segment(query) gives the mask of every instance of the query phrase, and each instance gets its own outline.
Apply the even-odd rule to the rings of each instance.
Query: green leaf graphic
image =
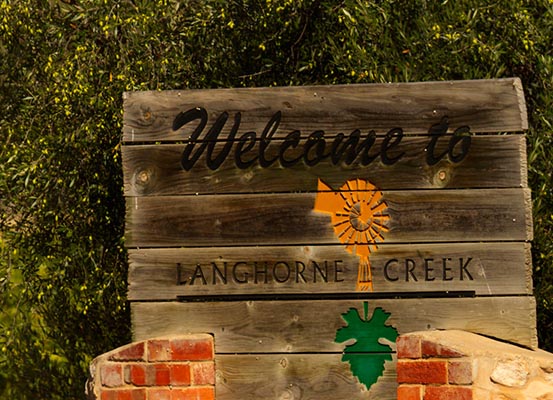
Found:
[[[379,307],[374,310],[372,315],[368,320],[368,303],[364,301],[364,319],[361,318],[357,309],[351,308],[341,316],[348,325],[337,330],[335,342],[341,343],[354,339],[355,343],[346,346],[341,360],[349,363],[353,375],[357,377],[359,381],[369,389],[378,379],[383,374],[385,360],[391,361],[392,357],[391,353],[392,349],[389,345],[380,343],[380,339],[386,339],[394,343],[398,335],[397,331],[394,327],[386,325],[386,321],[391,315]]]

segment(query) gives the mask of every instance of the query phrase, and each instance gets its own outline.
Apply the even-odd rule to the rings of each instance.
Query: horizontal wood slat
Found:
[[[406,155],[395,165],[385,165],[377,160],[365,167],[356,162],[349,166],[334,166],[328,160],[311,167],[302,162],[285,171],[276,163],[267,169],[257,166],[242,170],[235,166],[233,157],[229,157],[216,171],[209,170],[205,164],[206,152],[198,161],[191,171],[184,171],[179,162],[185,145],[151,145],[123,147],[124,187],[126,196],[143,196],[240,192],[249,193],[315,191],[317,187],[317,178],[323,179],[329,185],[339,187],[347,179],[359,178],[368,179],[381,190],[398,189],[485,188],[512,187],[523,187],[527,186],[526,167],[526,152],[525,137],[518,135],[500,136],[473,136],[468,156],[460,163],[456,164],[445,159],[433,166],[427,164],[424,157],[424,149],[428,142],[428,138],[405,138],[401,143],[401,150]],[[269,158],[277,157],[278,146],[269,146],[267,153]],[[444,149],[441,145],[436,152],[441,153]],[[290,158],[297,156],[291,153]]]
[[[175,118],[179,113],[197,107],[205,107],[209,114],[209,127],[217,116],[226,110],[230,115],[230,120],[237,111],[243,113],[239,132],[255,131],[260,133],[274,113],[281,111],[283,116],[279,131],[283,134],[299,129],[306,136],[314,130],[323,130],[329,134],[346,133],[358,128],[365,132],[374,128],[379,134],[400,126],[407,133],[426,133],[430,126],[448,116],[452,128],[469,125],[472,132],[496,132],[521,131],[527,128],[526,108],[520,80],[516,79],[489,80],[411,83],[393,84],[372,84],[328,86],[169,91],[126,92],[124,96],[124,115],[123,138],[124,142],[171,141],[185,140],[192,131],[189,127],[173,132],[172,125]],[[231,122],[227,122],[225,129],[230,130]]]
[[[347,363],[341,361],[341,354],[323,354],[237,355],[224,355],[216,354],[216,392],[218,400],[228,400],[235,399],[248,400],[271,399],[333,400],[337,399],[380,400],[397,400],[397,391],[395,361],[386,361],[384,373],[372,387],[369,391],[353,376]]]
[[[334,342],[336,330],[346,325],[341,316],[351,308],[357,309],[361,317],[363,313],[363,300],[306,300],[301,302],[291,301],[189,302],[143,302],[133,303],[132,314],[135,341],[176,333],[214,333],[217,353],[269,353],[342,352],[344,346]],[[535,302],[532,296],[511,297],[382,299],[368,301],[370,311],[378,306],[391,314],[387,322],[398,330],[399,334],[428,329],[459,329],[491,336],[533,348],[537,348]]]
[[[179,296],[199,297],[204,296],[310,294],[355,293],[359,257],[346,252],[341,245],[330,246],[260,247],[170,249],[142,249],[129,251],[129,300],[174,300]],[[474,291],[476,295],[532,294],[530,245],[518,243],[425,244],[421,245],[382,245],[370,258],[375,293],[400,293],[440,291]]]
[[[333,231],[329,214],[313,211],[316,194],[312,193],[288,194],[196,196],[132,197],[127,200],[126,241],[128,247],[214,246],[237,245],[304,244],[326,244],[339,243]],[[475,190],[419,191],[387,191],[384,195],[390,217],[389,231],[384,234],[386,243],[411,242],[427,242],[522,241],[531,239],[531,203],[528,189]]]

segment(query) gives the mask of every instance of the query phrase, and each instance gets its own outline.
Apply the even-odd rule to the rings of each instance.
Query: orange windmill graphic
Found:
[[[386,224],[390,217],[386,212],[387,206],[383,199],[382,193],[369,181],[361,179],[354,179],[346,181],[336,192],[319,179],[318,184],[318,192],[315,200],[314,211],[329,213],[334,231],[339,240],[346,245],[347,251],[360,257],[356,287],[356,291],[373,291],[372,276],[369,258],[371,251],[377,250],[377,242],[384,241],[383,233],[389,230]]]

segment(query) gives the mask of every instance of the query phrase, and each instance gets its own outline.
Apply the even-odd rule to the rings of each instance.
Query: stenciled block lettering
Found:
[[[261,261],[213,262],[206,264],[196,264],[191,267],[183,263],[176,264],[177,276],[176,284],[193,286],[199,285],[254,284],[258,285],[269,284],[276,284],[337,283],[344,282],[342,260],[311,260],[305,261],[285,260],[273,262]]]
[[[439,280],[445,281],[462,280],[474,280],[474,270],[471,274],[470,267],[471,261],[473,261],[473,257],[460,257],[455,260],[451,257],[445,257],[440,259],[428,258],[421,259],[409,258],[388,260],[384,265],[383,273],[386,280],[392,282],[396,282],[402,280],[406,282],[430,281]]]

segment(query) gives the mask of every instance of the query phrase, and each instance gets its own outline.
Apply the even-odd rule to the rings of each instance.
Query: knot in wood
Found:
[[[151,172],[147,170],[142,170],[137,174],[136,178],[136,182],[141,185],[145,185],[149,182],[150,178]]]

